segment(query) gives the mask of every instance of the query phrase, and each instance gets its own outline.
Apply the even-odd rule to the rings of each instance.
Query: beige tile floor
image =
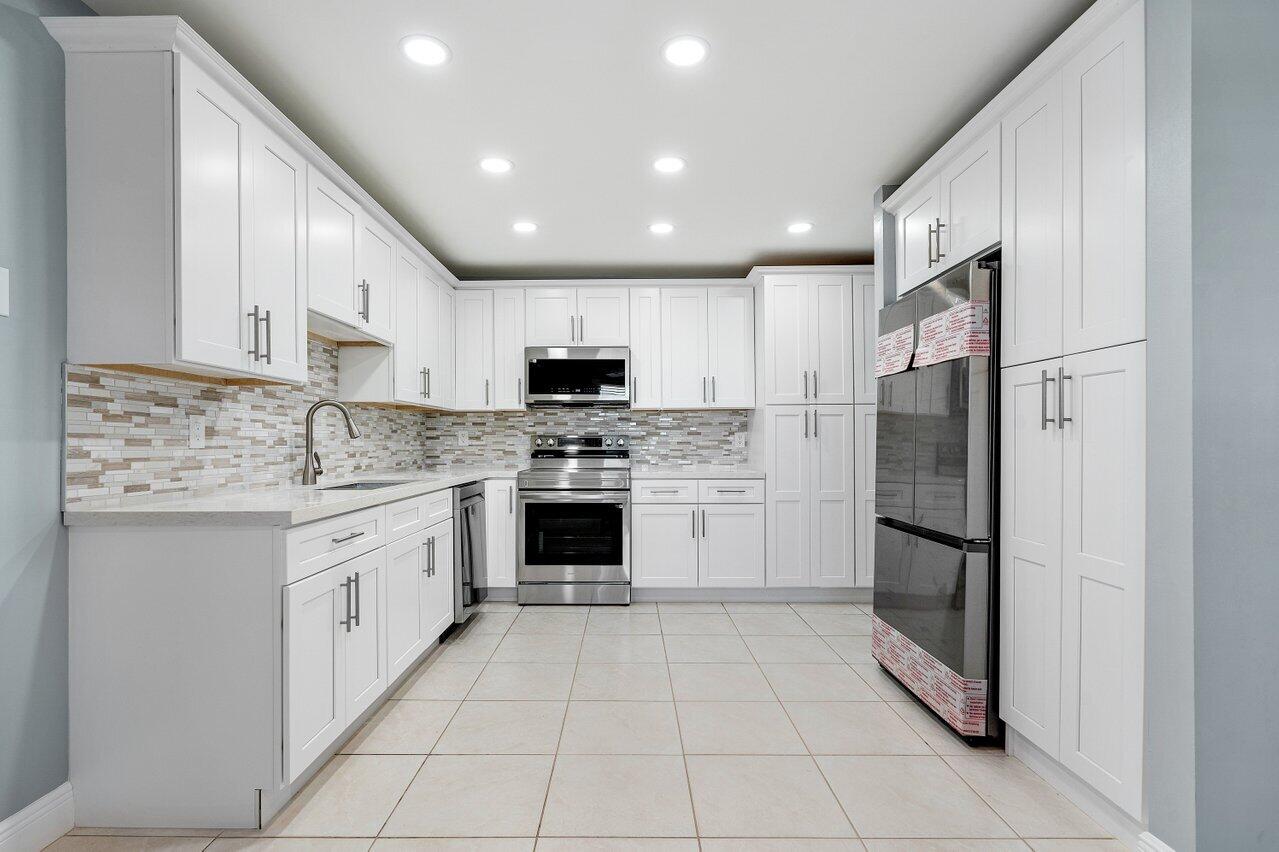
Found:
[[[724,852],[731,850],[1109,850],[1122,848],[1084,814],[1021,763],[994,749],[970,749],[911,699],[869,657],[869,606],[766,604],[636,604],[629,608],[529,608],[494,602],[423,664],[263,832],[76,830],[49,848],[63,850],[223,850],[478,850]]]

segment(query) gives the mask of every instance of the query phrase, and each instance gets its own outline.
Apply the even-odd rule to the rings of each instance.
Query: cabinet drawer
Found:
[[[425,520],[427,526],[433,525],[441,521],[452,517],[453,503],[453,492],[451,488],[427,495],[423,498],[426,502],[426,516]]]
[[[632,503],[645,504],[680,503],[695,503],[697,499],[697,480],[688,480],[662,479],[663,480],[632,481]]]
[[[386,516],[387,543],[395,542],[424,529],[428,523],[428,495],[424,495],[388,504],[385,508]]]
[[[289,530],[286,537],[286,570],[285,583],[291,583],[384,545],[387,541],[386,524],[387,511],[385,506],[378,506]]]
[[[703,480],[699,482],[698,502],[711,504],[718,503],[762,503],[764,499],[764,480],[725,479],[723,480]]]

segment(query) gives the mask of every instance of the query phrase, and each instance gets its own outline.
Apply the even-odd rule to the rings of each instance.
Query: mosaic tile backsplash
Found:
[[[66,502],[83,506],[159,496],[194,497],[230,487],[267,488],[300,482],[305,412],[318,399],[337,396],[337,348],[313,337],[310,342],[308,383],[304,386],[225,386],[76,366],[69,366],[66,393]],[[331,480],[374,471],[411,471],[451,464],[519,464],[528,458],[529,435],[609,432],[633,436],[633,459],[640,464],[738,464],[747,461],[747,449],[732,447],[732,435],[747,432],[747,411],[637,412],[599,408],[539,409],[526,412],[451,413],[352,405],[351,411],[364,436],[354,442],[347,437],[338,412],[326,409],[317,416],[316,445]],[[188,417],[205,416],[205,448],[189,449]]]

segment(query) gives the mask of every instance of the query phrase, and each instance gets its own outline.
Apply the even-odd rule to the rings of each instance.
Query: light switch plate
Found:
[[[0,266],[0,316],[6,317],[10,316],[10,281],[9,270]]]
[[[193,449],[198,449],[205,448],[206,444],[206,416],[194,415],[188,418],[189,438],[189,447]]]

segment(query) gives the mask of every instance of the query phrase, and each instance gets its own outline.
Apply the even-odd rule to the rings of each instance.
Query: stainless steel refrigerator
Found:
[[[878,379],[876,430],[876,504],[873,657],[963,737],[986,738],[999,735],[996,695],[997,592],[994,571],[997,465],[998,384],[996,366],[998,251],[959,267],[880,310],[879,335],[913,326],[917,351],[911,368]],[[985,310],[990,355],[969,354],[918,367],[926,340],[936,340],[938,328],[964,328],[950,319]],[[958,352],[981,351],[979,346],[960,346]]]

